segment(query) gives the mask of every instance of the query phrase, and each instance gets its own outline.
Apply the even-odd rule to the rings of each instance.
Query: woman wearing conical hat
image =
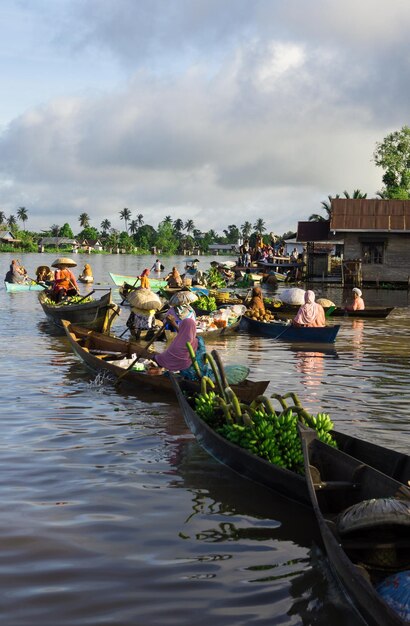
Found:
[[[75,267],[77,264],[71,259],[63,257],[57,259],[51,266],[57,268],[54,274],[54,279],[52,289],[53,296],[56,302],[60,302],[64,297],[77,295],[79,290],[76,279],[69,267]]]

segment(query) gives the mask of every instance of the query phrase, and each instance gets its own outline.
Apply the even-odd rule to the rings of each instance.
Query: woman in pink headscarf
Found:
[[[194,318],[184,318],[179,325],[177,334],[168,349],[161,353],[155,354],[154,359],[158,365],[173,372],[185,370],[191,367],[191,359],[185,343],[189,342],[196,353],[198,346],[198,340],[196,337],[196,324]]]
[[[313,327],[321,327],[326,326],[324,309],[321,305],[315,302],[315,295],[313,291],[310,290],[306,291],[304,296],[305,304],[300,307],[292,323],[294,326]]]

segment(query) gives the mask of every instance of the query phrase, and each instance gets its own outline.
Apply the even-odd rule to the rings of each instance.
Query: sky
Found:
[[[69,222],[75,234],[81,230],[78,218],[85,211],[96,228],[107,218],[114,228],[125,229],[118,213],[125,207],[155,227],[169,214],[173,219],[192,220],[201,231],[213,229],[220,234],[231,225],[264,219],[268,232],[296,231],[297,222],[321,211],[321,204],[328,196],[358,189],[372,197],[382,188],[382,170],[373,163],[374,148],[391,132],[409,124],[410,8],[409,0],[197,0],[1,0],[0,13],[0,209],[8,216],[24,206],[28,213],[27,229],[38,231]]]

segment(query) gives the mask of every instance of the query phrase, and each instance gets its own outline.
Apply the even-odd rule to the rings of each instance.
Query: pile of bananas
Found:
[[[43,297],[42,302],[50,306],[63,306],[76,304],[80,301],[85,304],[93,301],[93,297],[89,296],[85,298],[79,295],[80,296],[71,296],[65,300],[59,303],[57,303],[52,299],[48,297]]]
[[[201,393],[196,396],[194,404],[196,412],[204,421],[223,437],[274,464],[298,473],[303,474],[303,453],[297,426],[299,422],[316,430],[319,439],[332,446],[337,446],[329,431],[334,427],[328,414],[320,413],[315,417],[307,412],[302,406],[296,394],[291,392],[283,395],[275,394],[271,397],[279,401],[282,410],[276,413],[268,397],[261,396],[249,405],[241,403],[230,387],[225,388],[222,394],[213,392],[214,384],[210,379],[205,377],[201,384]],[[294,404],[289,407],[285,401],[291,397]]]
[[[216,299],[212,296],[208,296],[204,295],[199,297],[198,298],[194,304],[196,309],[197,308],[201,310],[202,310],[211,312],[217,309]]]

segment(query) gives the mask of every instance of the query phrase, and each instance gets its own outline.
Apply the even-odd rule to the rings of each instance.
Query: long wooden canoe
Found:
[[[339,317],[344,316],[364,318],[385,318],[393,311],[395,307],[368,306],[364,310],[352,311],[347,311],[341,307],[336,307],[330,311],[330,315]],[[297,305],[291,305],[289,304],[276,302],[275,304],[270,304],[265,301],[265,308],[278,313],[282,313],[288,315],[295,315],[300,307]],[[324,307],[325,312],[328,310]]]
[[[49,322],[58,329],[64,332],[64,328],[62,320],[67,320],[78,325],[102,332],[107,332],[121,308],[112,301],[111,290],[98,299],[87,302],[70,304],[68,300],[59,304],[49,304],[47,294],[43,293],[38,295],[38,299]]]
[[[340,316],[366,318],[385,318],[393,311],[395,307],[384,307],[374,306],[372,307],[367,307],[363,310],[352,311],[348,311],[340,307],[336,307],[331,314],[333,316]]]
[[[71,347],[75,353],[91,371],[96,372],[105,371],[110,373],[114,379],[124,374],[125,369],[114,362],[123,358],[129,358],[134,354],[138,356],[144,352],[144,346],[133,340],[128,341],[100,333],[75,325],[63,320],[63,325]],[[146,372],[131,369],[125,373],[122,379],[132,384],[136,390],[150,388],[173,394],[173,386],[168,373],[154,376],[150,375]],[[237,385],[232,385],[232,390],[245,402],[249,402],[264,393],[270,381],[252,381],[247,379]],[[193,393],[199,391],[199,383],[179,378],[180,382],[184,389]]]
[[[187,425],[203,448],[217,460],[243,476],[274,490],[288,498],[310,506],[311,502],[304,476],[297,474],[292,471],[276,466],[231,442],[220,435],[201,419],[191,406],[177,379],[171,376],[175,391],[181,411]],[[346,449],[350,446],[356,457],[364,465],[372,454],[372,465],[381,471],[391,472],[397,480],[406,485],[410,477],[410,460],[409,456],[357,439],[352,438],[348,435],[334,431],[333,434],[338,442],[342,442]],[[339,452],[346,457],[351,458],[345,453]]]
[[[299,343],[334,343],[341,325],[318,327],[296,327],[283,321],[263,322],[252,319],[244,315],[241,320],[240,329],[248,332],[254,334],[265,336],[283,341]]]
[[[368,465],[320,442],[313,431],[304,431],[302,437],[306,480],[310,499],[318,524],[330,565],[338,581],[347,593],[366,623],[372,626],[402,626],[409,623],[378,593],[377,586],[394,573],[410,569],[410,542],[409,538],[410,516],[410,489]],[[402,593],[403,605],[406,595]]]
[[[137,288],[140,284],[138,276],[122,275],[116,274],[110,272],[109,274],[115,285],[122,286],[126,283],[131,286],[135,285]],[[163,279],[153,278],[149,277],[150,288],[152,291],[156,291],[167,286],[167,282]]]
[[[48,289],[48,285],[44,284],[35,283],[35,282],[29,283],[31,282],[23,283],[11,283],[4,281],[6,292],[14,293],[18,292],[29,291],[43,291]]]

